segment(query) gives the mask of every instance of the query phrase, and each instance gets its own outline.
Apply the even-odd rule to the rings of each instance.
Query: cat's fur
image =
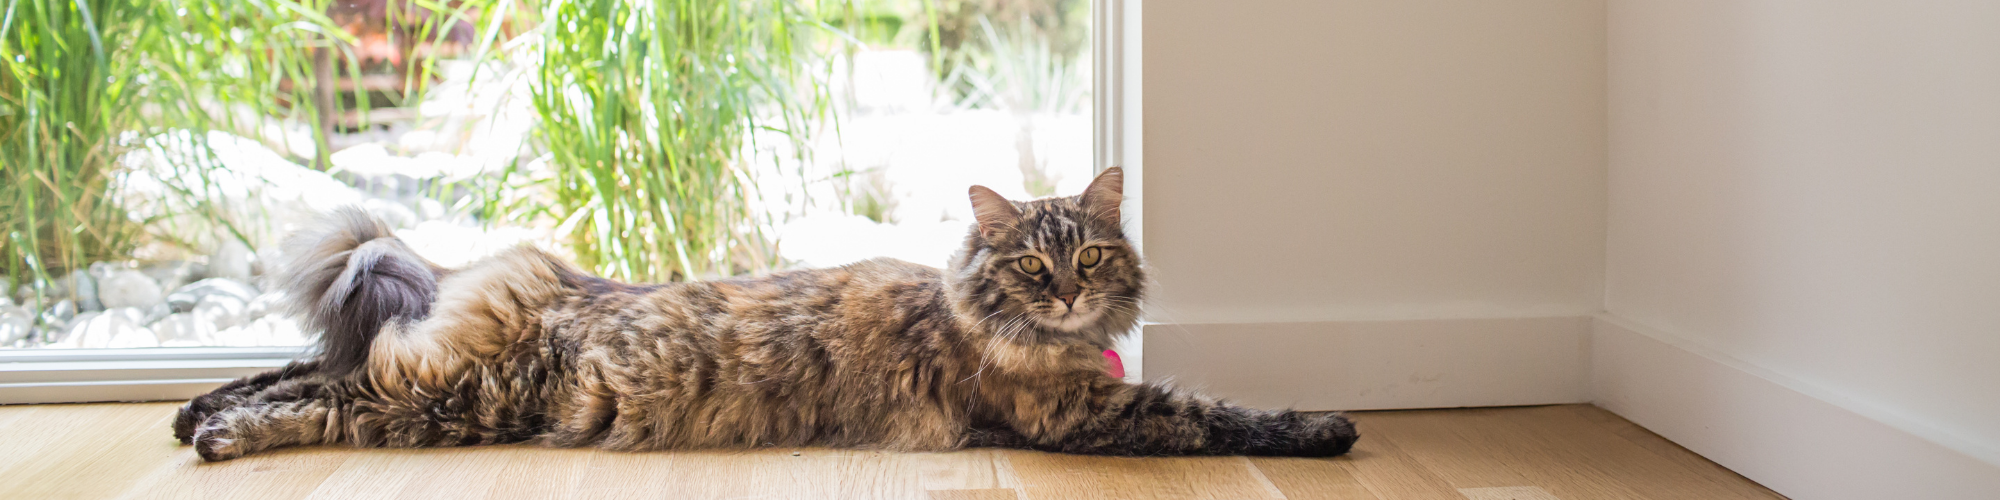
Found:
[[[418,258],[380,223],[357,210],[341,210],[322,228],[294,237],[280,284],[293,300],[305,327],[320,334],[320,354],[282,369],[234,382],[183,406],[173,427],[206,460],[225,460],[276,447],[329,443],[392,447],[451,446],[519,442],[629,450],[775,446],[836,446],[907,450],[945,450],[971,446],[1002,446],[1077,453],[1128,455],[1229,454],[1328,456],[1347,452],[1358,435],[1344,416],[1242,408],[1158,385],[1132,385],[1108,376],[1102,350],[1134,325],[1144,280],[1138,256],[1120,230],[1121,172],[1110,168],[1082,196],[1013,203],[979,186],[971,190],[978,221],[948,271],[883,258],[840,267],[708,282],[632,285],[591,276],[549,255],[525,246],[453,271]],[[1101,262],[1082,267],[1079,255],[1094,246]],[[1040,273],[1026,273],[1021,256],[1040,258]]]

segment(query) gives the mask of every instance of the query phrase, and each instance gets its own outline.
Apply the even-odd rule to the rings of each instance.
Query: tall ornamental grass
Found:
[[[315,112],[308,107],[290,112],[280,101],[309,102],[304,85],[288,93],[280,90],[279,80],[310,81],[312,49],[336,45],[342,35],[323,15],[322,0],[4,0],[0,17],[0,256],[8,284],[30,283],[42,291],[50,276],[103,260],[124,260],[149,237],[144,227],[151,220],[130,214],[111,191],[122,172],[122,155],[160,136],[192,145],[195,159],[175,166],[170,184],[189,202],[178,205],[193,211],[215,211],[208,175],[216,166],[206,148],[207,130],[240,131],[272,116]]]
[[[540,119],[535,139],[554,170],[530,213],[548,217],[579,263],[612,278],[646,281],[697,279],[769,270],[779,258],[752,203],[755,198],[752,169],[775,167],[750,164],[746,152],[757,137],[791,141],[790,150],[802,151],[810,129],[827,109],[825,53],[834,32],[807,6],[786,0],[550,0],[540,9],[542,22],[532,35],[540,45],[531,62],[533,103]]]

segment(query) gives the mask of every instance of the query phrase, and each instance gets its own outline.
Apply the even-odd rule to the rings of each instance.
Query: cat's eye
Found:
[[[1101,250],[1097,247],[1083,249],[1079,254],[1078,259],[1078,264],[1082,267],[1091,267],[1099,263],[1101,259]]]
[[[1040,258],[1033,256],[1025,256],[1017,260],[1018,267],[1024,272],[1031,274],[1041,274],[1045,269],[1045,265]]]

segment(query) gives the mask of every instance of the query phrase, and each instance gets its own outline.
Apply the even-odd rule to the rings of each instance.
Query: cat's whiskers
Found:
[[[970,414],[977,400],[977,396],[983,385],[983,371],[989,364],[992,358],[992,354],[1002,340],[1008,337],[998,332],[1003,332],[1028,319],[1026,315],[1015,315],[994,332],[990,332],[992,337],[985,351],[981,353],[981,361],[975,373],[958,382],[963,383],[968,380],[974,381],[973,388],[967,394],[967,405],[966,412]],[[1000,314],[996,311],[994,315]],[[994,316],[989,314],[988,318]]]
[[[993,353],[1002,341],[1011,341],[1011,336],[1004,333],[1018,324],[1023,324],[1030,319],[1027,315],[1021,314],[1013,317],[993,331],[989,332],[991,338],[986,348],[981,354],[981,361],[974,374],[960,381],[972,380],[981,376],[984,370],[990,363]]]

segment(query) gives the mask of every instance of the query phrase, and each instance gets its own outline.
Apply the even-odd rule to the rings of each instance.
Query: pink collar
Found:
[[[1118,378],[1125,378],[1125,371],[1120,357],[1116,351],[1107,349],[1103,353],[1107,360],[1108,364],[1108,368],[1107,372],[1111,377]]]

